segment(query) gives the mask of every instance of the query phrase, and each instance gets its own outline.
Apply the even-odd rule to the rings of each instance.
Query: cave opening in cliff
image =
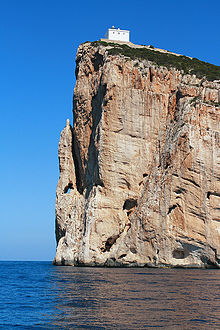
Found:
[[[131,199],[126,199],[123,206],[123,210],[130,210],[135,207],[137,206],[137,199],[129,198]]]
[[[169,207],[167,215],[168,214],[170,214],[177,206],[178,205],[173,205]]]
[[[211,192],[209,190],[207,194],[207,199],[210,199]]]
[[[211,196],[220,197],[220,193],[216,192],[214,192],[208,191],[207,194],[207,199],[210,199]]]
[[[179,249],[177,249],[173,251],[173,258],[178,259],[182,259],[186,258],[189,254],[189,252],[185,250]]]
[[[105,243],[105,247],[101,248],[101,251],[104,252],[109,252],[112,246],[116,241],[118,239],[119,235],[114,235],[110,237],[109,237]]]
[[[73,184],[70,182],[64,189],[64,193],[66,194],[67,193],[68,194],[69,193],[72,188],[73,190]]]

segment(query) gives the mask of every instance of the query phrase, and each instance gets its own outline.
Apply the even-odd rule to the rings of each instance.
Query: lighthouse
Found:
[[[105,35],[105,38],[109,40],[120,41],[129,42],[130,40],[130,31],[128,30],[122,30],[118,28],[116,29],[113,25],[112,28],[109,28]]]

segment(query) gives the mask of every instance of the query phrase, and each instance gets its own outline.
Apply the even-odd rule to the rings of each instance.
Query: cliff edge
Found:
[[[79,46],[76,58],[76,80],[73,103],[73,128],[68,121],[60,137],[59,150],[60,178],[57,186],[56,201],[56,230],[57,248],[54,264],[61,265],[115,266],[184,267],[220,267],[220,107],[220,67],[183,56],[162,53],[149,49],[137,49],[124,45],[101,42],[87,42]]]

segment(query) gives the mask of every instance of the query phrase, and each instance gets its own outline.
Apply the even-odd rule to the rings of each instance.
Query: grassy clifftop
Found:
[[[184,73],[193,74],[200,78],[204,77],[210,81],[216,80],[220,80],[220,67],[206,62],[201,61],[196,58],[191,58],[182,55],[178,56],[173,54],[164,53],[146,48],[132,48],[125,44],[120,44],[108,42],[100,41],[95,41],[90,44],[96,45],[111,46],[108,50],[108,55],[123,55],[133,60],[138,59],[143,59],[148,60],[160,66],[165,66],[169,68],[174,67],[179,70],[183,70]]]

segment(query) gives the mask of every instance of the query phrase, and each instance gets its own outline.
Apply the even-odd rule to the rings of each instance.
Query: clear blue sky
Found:
[[[79,44],[88,40],[93,41],[103,37],[108,27],[114,26],[131,30],[131,41],[140,44],[148,44],[198,58],[220,66],[220,33],[219,28],[220,0],[151,1],[145,0],[98,1],[50,0],[0,0],[0,98],[1,120],[0,139],[1,151],[0,172],[1,176],[0,195],[1,200],[0,225],[0,260],[52,260],[55,254],[54,216],[55,193],[58,176],[58,145],[60,133],[69,117],[72,121],[72,99],[75,80],[74,76],[76,51]]]

